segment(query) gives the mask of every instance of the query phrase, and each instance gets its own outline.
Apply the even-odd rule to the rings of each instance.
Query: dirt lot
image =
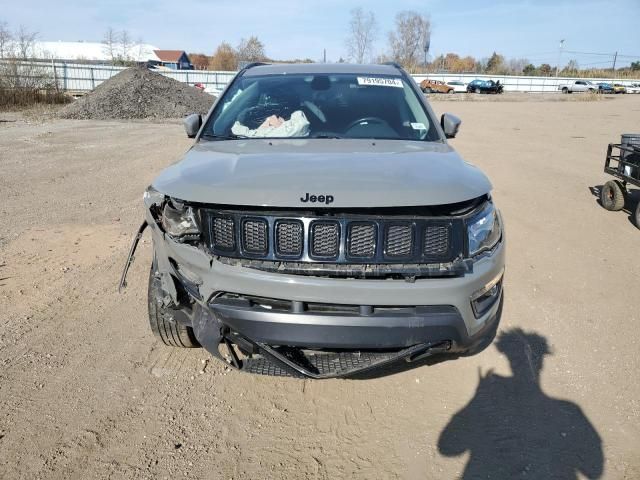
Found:
[[[419,368],[368,381],[310,381],[252,376],[227,370],[202,350],[179,350],[161,346],[152,336],[146,321],[146,280],[150,259],[150,240],[143,242],[125,294],[117,295],[116,286],[132,233],[141,220],[141,192],[162,168],[180,157],[190,143],[177,121],[164,124],[58,120],[28,123],[19,115],[1,115],[0,127],[0,478],[234,478],[334,479],[339,478],[575,478],[640,479],[640,403],[637,287],[640,269],[636,260],[640,232],[630,223],[628,213],[603,211],[589,189],[607,179],[602,171],[606,145],[624,133],[640,130],[640,96],[628,96],[593,102],[433,102],[437,112],[450,111],[464,119],[459,137],[451,142],[468,159],[489,173],[508,228],[509,254],[501,342],[474,357]]]

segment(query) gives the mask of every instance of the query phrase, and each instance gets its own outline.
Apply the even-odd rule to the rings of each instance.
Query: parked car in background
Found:
[[[453,80],[453,81],[446,82],[448,86],[452,87],[455,93],[463,93],[467,92],[467,84],[462,81],[457,80]]]
[[[614,93],[619,94],[623,94],[627,93],[627,90],[625,86],[621,84],[617,83],[614,83],[613,86]]]
[[[454,88],[449,86],[442,81],[429,79],[424,79],[420,84],[421,90],[425,93],[454,93]]]
[[[612,85],[608,83],[602,82],[596,84],[598,88],[597,92],[603,94],[610,93],[614,93],[614,90]]]
[[[589,81],[581,80],[576,80],[571,82],[559,85],[557,89],[566,94],[570,93],[585,92],[596,92],[599,90],[597,85]]]
[[[627,93],[634,94],[639,94],[640,92],[640,83],[633,83],[627,86],[626,87]]]
[[[492,80],[484,81],[486,80],[475,79],[467,85],[466,91],[470,93],[479,93],[498,94],[503,93],[503,85],[499,81],[495,82]]]

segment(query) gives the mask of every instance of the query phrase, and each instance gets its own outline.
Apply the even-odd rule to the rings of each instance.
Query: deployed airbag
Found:
[[[310,124],[305,115],[302,111],[298,110],[293,112],[290,119],[285,121],[280,117],[272,116],[268,118],[256,129],[251,129],[237,121],[233,125],[231,130],[234,135],[249,137],[275,137],[279,138],[298,137],[304,137],[309,135],[309,126]]]

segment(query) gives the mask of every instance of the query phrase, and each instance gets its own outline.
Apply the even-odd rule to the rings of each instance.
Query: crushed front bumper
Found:
[[[479,317],[475,316],[470,298],[504,271],[504,240],[491,253],[476,261],[471,272],[459,277],[419,279],[414,281],[331,278],[266,272],[220,262],[202,249],[176,242],[164,234],[150,217],[148,221],[153,238],[155,260],[161,280],[163,298],[171,297],[176,307],[175,319],[193,328],[196,338],[211,353],[238,368],[251,372],[284,375],[300,375],[316,378],[349,376],[403,359],[414,360],[440,353],[459,354],[472,351],[493,339],[500,317],[502,298],[502,287],[494,303]],[[179,297],[180,290],[187,292],[195,304],[187,309]],[[236,346],[249,357],[241,359]],[[219,350],[226,345],[226,356]]]

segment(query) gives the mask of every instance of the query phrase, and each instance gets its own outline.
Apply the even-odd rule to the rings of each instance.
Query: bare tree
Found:
[[[118,52],[119,34],[111,27],[109,27],[104,34],[102,42],[104,46],[103,47],[103,52],[111,61],[113,63],[117,60],[118,56]]]
[[[255,62],[262,61],[266,59],[264,48],[264,44],[259,40],[257,36],[252,36],[247,39],[242,38],[237,49],[237,60],[243,62]]]
[[[134,45],[133,41],[128,31],[122,30],[119,37],[119,49],[121,53],[121,58],[123,62],[129,62],[131,59],[130,51]]]
[[[393,60],[408,68],[412,68],[419,64],[421,55],[424,52],[425,44],[430,39],[431,27],[429,18],[414,11],[404,11],[397,14],[395,20],[395,30],[389,33],[389,44],[391,56]]]
[[[135,42],[129,32],[125,30],[117,31],[110,27],[105,31],[102,41],[103,45],[103,52],[108,59],[114,64],[127,64],[140,59],[142,55],[142,38]]]
[[[14,56],[20,59],[25,60],[35,57],[35,42],[38,34],[35,32],[31,32],[21,25],[15,35],[14,48]]]
[[[374,40],[377,34],[377,24],[374,13],[370,11],[366,12],[360,7],[351,10],[351,17],[349,25],[349,35],[346,42],[349,58],[356,63],[363,63],[372,57]]]
[[[13,35],[12,35],[6,22],[0,22],[0,58],[4,58],[8,55],[11,43],[13,39]]]
[[[508,74],[519,75],[523,74],[525,67],[530,63],[528,59],[524,58],[512,58],[507,61],[508,67]]]
[[[28,30],[22,26],[12,35],[5,24],[2,25],[3,55],[6,60],[0,63],[0,105],[23,105],[41,101],[47,101],[55,96],[60,102],[64,99],[55,95],[57,85],[48,64],[34,61],[36,59],[41,60],[48,57],[48,53],[37,49],[36,41],[37,33]]]

